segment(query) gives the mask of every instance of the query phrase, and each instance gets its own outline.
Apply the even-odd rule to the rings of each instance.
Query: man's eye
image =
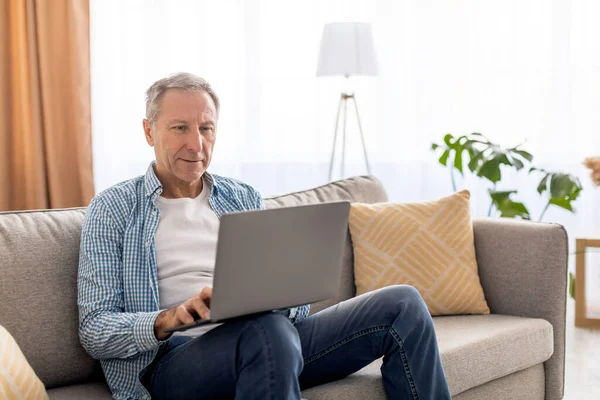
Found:
[[[175,126],[174,129],[181,131],[185,130],[185,126],[180,125],[182,126]]]
[[[201,130],[204,131],[211,131],[214,129],[211,127],[201,127]]]

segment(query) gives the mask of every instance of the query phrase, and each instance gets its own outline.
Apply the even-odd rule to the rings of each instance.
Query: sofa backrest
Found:
[[[316,188],[308,190],[265,199],[265,207],[268,209],[280,207],[285,207],[346,200],[351,202],[374,203],[387,201],[387,195],[380,181],[373,176],[362,176],[338,181]],[[331,299],[316,303],[311,306],[311,314],[347,299],[352,298],[356,292],[353,267],[353,248],[349,232],[347,233],[346,242],[339,288],[337,296]]]
[[[85,208],[59,210],[30,211],[11,213],[0,213],[0,322],[13,336],[41,380],[48,388],[90,380],[99,369],[99,363],[92,359],[81,346],[78,337],[77,272],[81,229]]]
[[[99,363],[91,358],[80,345],[78,334],[77,275],[81,228],[85,212],[84,208],[32,211],[0,213],[0,323],[12,334],[35,371],[48,388],[83,382],[102,377]],[[266,199],[265,206],[271,208],[345,200],[353,202],[381,202],[387,200],[387,196],[380,182],[374,177],[358,177],[328,184],[319,188]],[[338,302],[352,297],[355,293],[352,245],[347,235],[343,269],[338,295],[333,299],[315,304],[312,308],[313,313]]]

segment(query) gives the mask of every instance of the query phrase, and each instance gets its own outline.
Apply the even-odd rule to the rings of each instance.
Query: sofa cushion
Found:
[[[302,396],[309,400],[340,400],[357,399],[384,400],[388,399],[384,389],[380,370],[381,364],[381,360],[377,360],[359,371],[343,379],[307,389],[302,392]]]
[[[554,349],[552,324],[542,319],[538,319],[499,315],[478,315],[476,316],[447,316],[434,318],[435,327],[445,372],[453,395],[543,362],[550,358]]]
[[[108,386],[105,382],[93,382],[89,383],[73,385],[48,390],[49,400],[79,400],[83,399],[88,400],[108,400],[112,399],[112,395]]]
[[[387,195],[381,183],[377,178],[368,176],[347,179],[335,182],[313,189],[265,199],[265,208],[270,209],[280,207],[287,207],[345,200],[363,203],[374,203],[387,201]],[[348,233],[346,240],[340,283],[338,294],[335,298],[313,304],[311,308],[311,314],[344,300],[351,298],[355,295],[352,242]]]
[[[544,320],[497,315],[479,315],[477,316],[455,316],[435,317],[434,321],[444,367],[452,396],[465,393],[466,398],[493,398],[472,396],[473,393],[485,393],[485,389],[469,390],[491,382],[500,382],[506,376],[515,377],[519,382],[527,378],[532,386],[529,394],[536,393],[534,397],[518,397],[522,398],[539,398],[538,394],[543,392],[543,369],[538,366],[548,359],[552,353],[553,346],[551,325]],[[380,372],[381,360],[377,360],[351,376],[341,380],[302,391],[302,397],[308,400],[333,400],[358,399],[387,400],[383,386]],[[104,383],[91,383],[54,389],[48,391],[51,400],[89,399],[98,400],[111,398],[108,386]],[[514,373],[518,371],[530,371],[523,376]],[[495,386],[489,388],[501,393],[501,387]],[[517,381],[513,386],[519,386]]]
[[[453,396],[491,381],[544,362],[553,354],[553,336],[552,327],[546,320],[497,315],[435,316],[434,321],[441,355],[447,380]],[[331,400],[353,398],[386,399],[380,372],[381,360],[377,360],[360,371],[342,380],[305,390],[302,395],[310,400],[326,399]]]
[[[354,269],[356,286],[358,295],[395,284],[409,284],[419,291],[432,315],[489,314],[489,310],[479,278],[475,254],[474,239],[468,191],[465,190],[434,201],[414,203],[351,204],[349,224],[354,252]]]
[[[49,397],[50,400],[111,400],[112,396],[107,384],[102,382],[95,382],[91,383],[81,384],[57,388],[48,391]]]
[[[545,381],[546,377],[545,368],[545,364],[541,363],[534,366],[511,374],[494,380],[483,385],[472,388],[453,397],[453,400],[479,400],[483,399],[504,400],[539,400],[550,399],[546,396],[545,387]]]
[[[58,210],[9,213],[0,213],[0,253],[2,257],[0,264],[0,322],[15,338],[33,369],[46,386],[51,387],[80,382],[90,379],[99,370],[99,364],[90,357],[81,346],[78,336],[77,281],[79,246],[84,209]]]

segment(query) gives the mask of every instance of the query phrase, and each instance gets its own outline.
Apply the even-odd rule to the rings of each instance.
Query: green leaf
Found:
[[[567,189],[568,181],[564,178],[566,178],[565,174],[559,173],[553,173],[550,177],[549,182],[550,196],[553,198],[560,197],[564,197],[568,195]]]
[[[482,140],[478,138],[473,138],[472,136],[468,139],[468,143],[469,141],[471,145],[476,144],[480,144],[488,146],[490,145],[490,142],[488,141]]]
[[[452,143],[453,135],[451,134],[446,134],[443,139],[445,144],[449,147],[452,147]]]
[[[469,140],[475,143],[483,144],[487,146],[491,145],[491,143],[485,136],[480,133],[473,133],[469,135]]]
[[[513,158],[513,165],[516,167],[517,171],[518,171],[524,168],[524,165],[522,161],[517,158]]]
[[[504,153],[497,152],[495,156],[490,159],[484,160],[478,171],[477,176],[484,177],[493,183],[496,183],[501,180],[501,175],[500,164],[506,164],[510,165],[510,162]]]
[[[549,202],[549,203],[557,206],[572,212],[574,212],[574,210],[571,204],[572,200],[567,199],[563,198],[551,198]]]
[[[518,192],[515,190],[495,190],[489,189],[488,191],[492,199],[496,201],[503,201],[507,199],[509,199],[510,195]]]
[[[474,147],[473,145],[478,142],[475,141],[471,139],[468,139],[464,142],[463,147],[466,149],[473,149]]]
[[[542,194],[545,192],[549,192],[549,196],[548,205],[554,205],[571,212],[575,212],[572,202],[575,201],[583,189],[578,178],[573,175],[564,173],[548,172],[538,169],[534,170],[546,172],[544,176],[540,182],[537,189],[538,193]]]
[[[520,202],[509,201],[501,206],[496,208],[501,212],[501,217],[511,218],[520,217],[523,219],[528,220],[531,218],[528,210],[524,204]]]
[[[454,141],[461,144],[461,146],[465,144],[463,143],[466,143],[468,139],[467,136],[463,135],[461,135]]]
[[[510,195],[517,193],[517,191],[496,191],[490,190],[489,193],[492,199],[494,205],[497,210],[500,211],[502,217],[512,218],[519,217],[523,219],[530,220],[531,219],[530,214],[527,208],[524,204],[520,202],[516,202],[510,199]]]
[[[470,152],[470,161],[468,165],[469,171],[474,172],[480,166],[482,158],[483,158],[483,152],[480,151],[476,149],[471,149]]]
[[[501,151],[496,153],[498,154],[494,157],[498,159],[499,164],[502,164],[512,166],[512,164],[507,155],[504,151]]]
[[[445,166],[447,165],[447,161],[450,154],[450,150],[448,149],[446,150],[445,150],[439,159],[440,164],[444,165]]]
[[[502,208],[504,204],[510,201],[510,195],[518,192],[514,190],[508,191],[499,191],[491,189],[488,190],[488,191],[494,205],[494,206],[498,209]]]
[[[575,299],[575,295],[576,295],[575,289],[576,279],[572,272],[569,272],[569,285],[568,283],[569,289],[569,296],[573,299]]]
[[[435,151],[436,149],[440,147],[438,144],[434,143],[432,143],[431,149]]]
[[[501,173],[499,167],[499,163],[493,160],[484,161],[480,167],[478,171],[477,176],[486,178],[493,183],[497,183],[501,178]]]
[[[456,151],[454,159],[454,166],[461,174],[462,176],[463,172],[462,149]]]
[[[562,198],[571,197],[575,191],[576,192],[579,193],[581,186],[578,179],[572,175],[563,173],[552,173],[550,179],[550,194],[551,198]]]
[[[537,190],[539,194],[541,194],[545,191],[547,190],[547,183],[549,174],[546,174],[542,179],[539,184]]]
[[[516,149],[514,149],[513,152],[518,154],[523,158],[530,162],[532,162],[533,156],[529,153],[527,151]]]
[[[458,137],[453,141],[449,147],[453,149],[457,152],[461,152],[464,151],[464,144],[466,141],[466,136],[461,136],[459,137]]]

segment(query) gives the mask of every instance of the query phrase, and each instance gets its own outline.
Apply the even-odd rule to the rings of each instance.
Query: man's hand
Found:
[[[172,334],[163,332],[165,329],[174,328],[178,326],[191,323],[199,317],[204,320],[210,319],[210,301],[212,297],[212,287],[208,286],[203,288],[199,294],[189,299],[179,306],[164,311],[159,314],[155,322],[154,329],[154,334],[158,340],[165,340]]]

